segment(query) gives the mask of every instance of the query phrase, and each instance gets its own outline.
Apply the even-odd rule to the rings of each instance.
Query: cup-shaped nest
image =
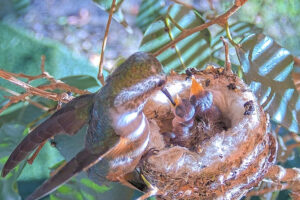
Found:
[[[277,143],[275,138],[271,132],[268,116],[264,112],[261,106],[259,105],[255,96],[244,82],[234,74],[225,72],[222,68],[217,68],[210,66],[205,70],[194,73],[195,80],[202,84],[205,90],[210,91],[213,95],[213,104],[218,107],[222,114],[222,122],[226,125],[222,128],[215,129],[208,127],[203,127],[203,122],[195,120],[195,131],[192,141],[196,148],[189,148],[174,144],[166,144],[164,137],[165,133],[172,131],[172,121],[174,117],[172,110],[172,106],[162,92],[158,92],[147,101],[144,111],[149,121],[151,129],[151,136],[148,149],[154,149],[158,150],[156,154],[151,155],[142,160],[139,166],[139,171],[153,186],[157,187],[159,194],[158,198],[165,199],[240,199],[253,187],[257,185],[262,179],[269,168],[276,161]],[[184,75],[176,75],[169,75],[166,88],[174,98],[177,94],[182,98],[189,99],[190,95],[191,79]]]

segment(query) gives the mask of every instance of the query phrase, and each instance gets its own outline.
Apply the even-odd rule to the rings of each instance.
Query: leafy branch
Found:
[[[212,25],[217,24],[224,26],[227,22],[229,17],[233,15],[237,10],[239,10],[242,5],[243,5],[248,1],[246,0],[236,0],[233,6],[227,11],[225,13],[206,23],[202,24],[199,26],[192,28],[183,30],[177,38],[170,42],[153,53],[154,56],[158,56],[159,55],[166,50],[171,47],[172,47],[177,43],[189,36],[195,33],[203,30],[207,28]]]

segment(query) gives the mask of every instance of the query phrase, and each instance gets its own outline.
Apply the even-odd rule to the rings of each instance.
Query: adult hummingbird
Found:
[[[149,141],[149,124],[143,112],[143,108],[149,96],[158,90],[163,88],[166,82],[166,77],[162,71],[162,67],[158,60],[149,53],[139,52],[132,55],[111,74],[108,78],[105,86],[100,89],[97,93],[81,96],[72,100],[54,114],[26,136],[11,154],[2,171],[3,177],[40,144],[46,140],[62,132],[72,135],[76,133],[83,125],[88,123],[85,148],[82,150],[53,176],[45,182],[32,194],[26,199],[29,200],[39,199],[51,192],[75,175],[83,170],[87,170],[99,162],[101,170],[97,171],[103,179],[110,181],[119,181],[126,185],[131,185],[126,179],[126,175],[134,170],[146,149]],[[96,170],[89,170],[93,174]]]

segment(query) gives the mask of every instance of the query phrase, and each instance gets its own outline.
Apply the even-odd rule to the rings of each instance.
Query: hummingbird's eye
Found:
[[[196,103],[197,99],[195,95],[193,95],[190,97],[190,101],[192,105],[196,105]]]
[[[166,82],[166,81],[162,79],[162,80],[159,81],[157,85],[159,87],[163,86]]]

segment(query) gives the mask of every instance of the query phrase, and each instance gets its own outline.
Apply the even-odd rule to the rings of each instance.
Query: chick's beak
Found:
[[[173,106],[177,106],[181,104],[182,102],[182,101],[179,95],[177,93],[175,100],[174,99],[175,105]]]
[[[197,82],[194,76],[192,76],[192,82],[190,90],[190,97],[195,95],[196,96],[200,94],[204,91],[204,89],[201,84]]]

